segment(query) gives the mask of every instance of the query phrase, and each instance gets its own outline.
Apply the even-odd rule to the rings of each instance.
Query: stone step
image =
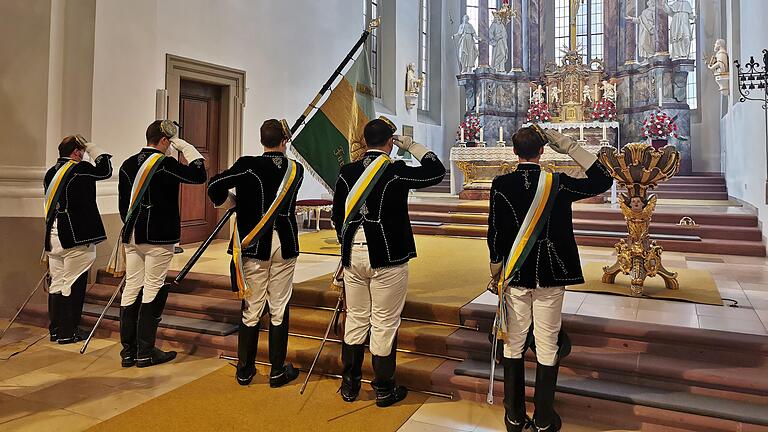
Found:
[[[573,395],[593,399],[600,405],[605,401],[650,408],[678,414],[679,426],[687,426],[696,431],[711,430],[757,430],[768,425],[768,411],[765,406],[746,402],[728,400],[683,392],[652,388],[638,385],[604,381],[587,377],[561,375],[557,382],[558,402],[562,401],[562,395]],[[477,379],[452,384],[459,384],[457,390],[471,392],[483,389],[482,395],[486,394],[488,387],[487,381],[490,374],[489,365],[484,362],[470,360],[457,364],[453,374]],[[706,422],[701,426],[691,423],[688,416],[694,416],[734,422],[737,429],[709,429],[720,424],[727,425],[716,421]],[[503,398],[503,368],[496,368],[494,388],[494,394]],[[535,382],[535,369],[526,367],[526,387],[533,387]],[[662,417],[670,418],[668,413]],[[485,382],[485,386],[477,387]]]
[[[768,363],[765,358],[750,357],[751,361],[741,358],[736,362],[731,361],[735,353],[723,351],[719,352],[703,349],[693,349],[681,350],[663,343],[653,343],[651,352],[638,352],[610,346],[596,346],[597,341],[606,341],[606,337],[599,334],[586,336],[578,333],[569,332],[573,345],[572,353],[562,361],[562,373],[632,384],[643,384],[650,387],[676,390],[768,405]],[[469,330],[458,330],[447,339],[448,350],[451,354],[468,360],[487,361],[491,348],[488,334]],[[527,351],[526,360],[529,366],[534,366],[536,361],[534,353]]]
[[[159,340],[169,342],[174,349],[194,352],[201,349],[231,356],[237,356],[237,334],[219,335],[203,333],[193,329],[173,328],[165,326],[162,321],[157,334]],[[397,378],[399,383],[414,389],[436,391],[430,378],[433,371],[447,360],[410,353],[398,352]],[[302,369],[308,369],[322,341],[299,336],[289,336],[287,360]],[[326,344],[314,370],[319,373],[340,374],[342,369],[341,364],[341,344],[330,339]],[[24,311],[23,318],[24,322],[47,326],[47,313],[45,305],[31,305]],[[119,338],[119,321],[108,316],[101,322],[97,337],[108,337]],[[268,340],[267,333],[260,337],[257,360],[268,362]],[[370,355],[367,351],[363,368],[363,377],[369,380],[373,377]],[[96,316],[84,315],[82,324],[89,329],[96,321]],[[299,379],[305,379],[303,373]],[[232,372],[233,378],[235,371],[233,367]],[[262,333],[266,333],[266,329],[262,329]]]
[[[174,319],[210,322],[219,322],[233,327],[236,332],[241,316],[241,302],[232,295],[227,299],[209,296],[206,292],[185,294],[173,292],[169,295],[163,316]],[[455,331],[455,327],[408,321],[403,321],[398,334],[399,348],[431,355],[447,356],[445,340]],[[333,314],[331,310],[320,309],[292,304],[290,312],[290,332],[322,339]],[[100,313],[114,290],[114,285],[92,284],[87,293],[86,304],[89,310],[94,309]],[[269,325],[268,313],[261,320],[262,328],[267,329]],[[330,337],[335,340],[341,339],[333,330]],[[111,307],[110,311],[115,318],[118,312]],[[339,329],[343,329],[343,320],[341,320]],[[119,305],[119,295],[114,304]],[[192,327],[184,329],[192,331]]]
[[[163,313],[160,327],[218,336],[227,336],[236,333],[238,329],[238,325],[209,320],[198,319],[175,315],[170,313]],[[103,312],[103,305],[85,303],[83,310],[83,315],[97,318]],[[104,315],[104,319],[119,320],[120,311],[119,307],[111,306]]]
[[[704,183],[705,184],[687,183],[662,183],[655,188],[653,192],[679,191],[700,192],[728,192],[725,183],[710,184]]]
[[[673,177],[663,184],[675,184],[679,183],[688,184],[725,184],[726,182],[724,177],[720,174],[715,174],[713,175],[696,175],[686,176],[678,175]]]
[[[659,210],[653,213],[653,223],[669,223],[676,224],[685,216],[691,217],[697,223],[701,225],[758,227],[758,220],[756,215],[700,211],[679,211]],[[427,202],[421,201],[409,203],[409,211],[445,213],[458,213],[462,214],[473,213],[488,214],[489,206],[487,201],[466,201],[452,200],[445,202]],[[624,218],[618,207],[577,205],[573,209],[573,215],[574,219],[593,220],[619,220],[623,222]]]
[[[697,236],[703,238],[709,238],[756,241],[762,241],[762,232],[756,227],[745,227],[741,226],[729,227],[718,225],[701,225],[691,228],[680,226],[675,223],[665,223],[653,221],[651,227],[651,234],[665,234],[689,236]],[[450,213],[432,212],[410,211],[410,218],[412,222],[433,222],[463,225],[487,226],[488,216],[484,213]],[[574,229],[581,230],[616,232],[626,235],[626,223],[622,220],[608,220],[578,219],[574,218],[573,223]]]

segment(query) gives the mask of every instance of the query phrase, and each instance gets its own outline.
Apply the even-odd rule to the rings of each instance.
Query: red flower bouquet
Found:
[[[617,109],[615,104],[611,99],[603,98],[596,103],[593,108],[592,116],[595,121],[615,121],[617,117]]]
[[[678,134],[678,127],[675,121],[675,117],[671,117],[666,112],[658,111],[651,114],[643,121],[642,132],[643,137],[658,140],[668,139],[669,137],[680,138]]]
[[[479,139],[480,125],[480,120],[476,113],[469,113],[465,118],[460,124],[459,130],[457,130],[456,136],[457,141],[461,141],[461,131],[463,127],[464,133],[464,142],[474,142]]]
[[[527,117],[526,121],[530,123],[534,123],[547,122],[551,121],[552,117],[551,113],[548,107],[547,103],[543,102],[532,104],[527,113]]]

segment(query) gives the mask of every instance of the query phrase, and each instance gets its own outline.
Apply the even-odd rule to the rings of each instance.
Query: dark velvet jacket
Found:
[[[554,205],[543,229],[533,248],[519,271],[512,275],[510,286],[530,288],[560,286],[580,284],[584,282],[572,222],[572,202],[603,193],[611,187],[613,180],[606,168],[598,160],[586,172],[587,178],[578,179],[559,173],[559,186]],[[521,224],[533,200],[538,182],[538,177],[541,169],[538,164],[519,164],[516,171],[494,178],[491,190],[487,240],[490,252],[490,261],[496,263],[505,260],[510,251]]]
[[[281,152],[266,152],[261,156],[244,156],[238,159],[232,167],[211,178],[208,187],[208,195],[216,206],[224,203],[230,189],[235,188],[238,232],[243,239],[262,218],[275,198],[288,166],[288,159]],[[273,231],[276,231],[281,245],[281,255],[285,260],[299,256],[298,230],[295,213],[297,193],[303,179],[304,167],[297,162],[297,185],[288,197],[287,196],[272,225],[265,227],[265,232],[260,239],[250,244],[243,252],[243,256],[264,261],[270,260]],[[231,241],[228,253],[232,253]]]
[[[130,220],[126,220],[129,207],[131,190],[139,169],[150,154],[162,152],[152,148],[144,148],[139,153],[128,158],[121,166],[119,178],[119,211],[125,226],[123,232],[123,242],[128,243],[132,233],[136,244],[174,244],[179,242],[181,229],[180,222],[179,195],[180,184],[203,184],[207,179],[207,174],[203,158],[199,158],[184,165],[172,157],[165,157],[153,176],[137,210],[132,213]]]
[[[446,171],[445,167],[433,152],[428,153],[421,159],[421,166],[413,167],[402,161],[397,161],[388,165],[357,215],[354,215],[347,230],[343,229],[345,202],[350,190],[366,168],[382,152],[368,151],[361,160],[342,166],[336,185],[333,203],[332,217],[341,247],[343,263],[344,267],[349,267],[352,243],[358,229],[362,224],[368,245],[369,255],[372,269],[394,266],[405,263],[416,256],[415,243],[411,227],[408,210],[408,190],[424,188],[441,183]]]
[[[70,174],[60,186],[61,190],[58,201],[54,204],[56,209],[55,217],[46,223],[45,240],[45,251],[51,251],[50,236],[53,222],[56,221],[59,240],[65,249],[87,244],[98,243],[107,238],[96,200],[96,182],[110,178],[112,174],[111,155],[103,154],[97,157],[93,164],[82,161],[71,168]],[[48,188],[57,170],[70,159],[66,158],[59,158],[54,166],[47,171],[44,180],[44,188]]]

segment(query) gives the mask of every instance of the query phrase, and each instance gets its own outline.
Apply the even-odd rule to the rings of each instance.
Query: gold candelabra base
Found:
[[[599,159],[621,186],[626,187],[627,192],[621,194],[620,207],[627,224],[628,232],[627,240],[623,239],[616,243],[617,259],[614,264],[604,267],[603,282],[613,284],[618,274],[622,273],[631,277],[630,291],[632,296],[643,296],[644,292],[643,288],[646,278],[660,276],[664,281],[667,289],[675,290],[679,289],[678,274],[666,269],[662,263],[663,248],[650,239],[649,230],[650,224],[657,200],[657,196],[653,194],[649,195],[648,190],[656,187],[659,182],[668,180],[679,170],[680,158],[679,152],[671,145],[659,150],[653,149],[650,145],[642,143],[631,143],[619,152],[614,148],[605,147],[599,151]]]

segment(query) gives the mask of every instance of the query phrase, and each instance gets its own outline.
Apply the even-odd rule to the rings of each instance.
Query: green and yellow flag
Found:
[[[363,49],[351,67],[332,91],[329,96],[293,140],[292,149],[316,175],[315,176],[329,191],[334,188],[341,166],[362,156],[365,150],[363,130],[367,122],[375,117],[374,98],[367,50]]]

